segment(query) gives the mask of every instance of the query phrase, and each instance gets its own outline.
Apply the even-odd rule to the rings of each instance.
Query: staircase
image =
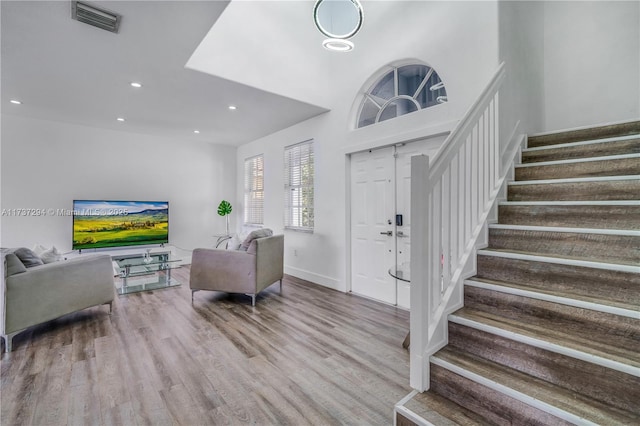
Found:
[[[640,425],[640,121],[530,137],[520,165],[516,166],[515,181],[508,184],[508,201],[499,204],[499,224],[489,225],[489,246],[477,254],[477,275],[465,282],[464,308],[449,315],[449,344],[430,358],[430,390],[414,397],[403,405],[411,416],[396,415],[396,424],[472,425],[485,424],[510,425],[560,425],[565,424]]]

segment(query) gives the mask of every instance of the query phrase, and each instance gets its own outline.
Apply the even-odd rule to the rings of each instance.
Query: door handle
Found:
[[[388,231],[384,232],[380,232],[381,236],[382,235],[392,236],[392,231]]]
[[[396,237],[409,237],[409,235],[405,235],[403,231],[398,231],[396,235],[398,236]]]

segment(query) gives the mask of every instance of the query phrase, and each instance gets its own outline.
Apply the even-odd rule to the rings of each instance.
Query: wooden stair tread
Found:
[[[640,175],[638,179],[632,180],[627,179],[596,181],[572,182],[535,181],[525,181],[531,183],[527,185],[514,185],[510,183],[508,186],[508,201],[542,201],[546,200],[561,201],[602,201],[625,200],[640,200]]]
[[[640,134],[640,121],[629,122],[585,128],[581,129],[549,133],[542,135],[535,135],[528,137],[528,148],[566,143],[592,140],[631,135]]]
[[[475,381],[465,375],[461,375],[459,371],[453,372],[449,369],[437,364],[435,357],[430,357],[430,390],[439,394],[473,411],[487,420],[492,424],[501,426],[516,425],[543,426],[547,425],[562,426],[571,426],[571,423],[530,404],[522,401],[504,393],[499,389],[489,387],[481,380]]]
[[[530,205],[502,204],[498,206],[499,212],[499,223],[504,224],[586,228],[603,229],[621,229],[640,230],[640,205],[595,205],[591,206],[579,205],[558,205],[548,204]]]
[[[640,376],[640,369],[626,360],[633,360],[640,364],[640,319],[637,315],[633,316],[620,315],[614,312],[604,312],[581,306],[577,306],[529,297],[525,295],[510,294],[498,290],[469,286],[464,286],[465,309],[490,314],[500,322],[510,323],[514,326],[553,338],[567,339],[578,347],[559,341],[552,342],[557,346],[556,350],[564,350],[568,348],[576,352],[577,358],[589,352],[579,349],[583,346],[600,352],[604,355],[591,354],[600,358],[598,362]],[[614,360],[613,354],[619,358]]]
[[[527,283],[517,283],[490,279],[474,276],[470,280],[526,291],[533,291],[538,293],[586,302],[614,307],[638,312],[640,317],[640,287],[638,291],[638,300],[634,301],[623,301],[604,299],[602,296],[598,297],[592,297],[574,292],[568,292],[555,289],[551,289],[547,286],[543,285],[531,285]]]
[[[515,171],[515,180],[520,181],[546,179],[554,179],[622,176],[635,175],[640,173],[640,159],[636,154],[628,158],[613,158],[599,157],[599,160],[589,159],[590,161],[573,162],[558,164],[536,163],[529,163],[525,165],[516,166]]]
[[[619,232],[612,231],[606,232],[590,228],[573,230],[568,228],[522,227],[506,227],[494,226],[489,228],[489,250],[506,251],[567,259],[580,260],[613,264],[638,266],[638,272],[640,272],[640,234],[630,235],[631,231],[626,230]]]
[[[564,263],[550,263],[541,258],[537,260],[518,259],[496,256],[491,252],[479,251],[477,258],[477,271],[475,279],[482,279],[493,280],[497,282],[516,283],[549,291],[558,291],[563,292],[575,299],[580,299],[580,295],[597,300],[609,301],[640,306],[640,274],[587,267],[578,267]]]
[[[554,160],[571,159],[585,158],[627,154],[640,153],[640,137],[637,138],[624,140],[583,144],[577,143],[571,146],[566,146],[556,147],[552,145],[531,151],[525,150],[522,155],[522,162],[526,164],[530,164],[538,162]]]
[[[595,341],[588,335],[579,335],[568,333],[563,329],[558,327],[554,328],[554,319],[541,318],[537,320],[528,317],[523,322],[475,309],[465,307],[451,314],[456,316],[481,323],[507,331],[553,344],[591,355],[628,365],[640,370],[640,353],[637,348],[621,348]]]
[[[442,396],[430,391],[427,391],[416,395],[403,406],[419,416],[435,425],[442,426],[487,426],[491,424],[475,413]]]
[[[638,251],[638,257],[630,260],[612,259],[602,260],[604,259],[593,256],[573,256],[541,251],[531,251],[519,250],[508,248],[499,248],[489,247],[483,250],[488,252],[492,251],[502,253],[514,253],[526,255],[550,257],[561,259],[594,262],[615,265],[637,266],[639,274],[640,272],[640,251]]]
[[[599,424],[635,424],[640,421],[640,417],[628,412],[614,408],[600,402],[531,376],[512,369],[450,347],[446,347],[432,356],[432,363],[441,360],[482,377],[490,381],[506,387],[581,418]]]
[[[635,376],[600,365],[541,347],[516,339],[476,327],[472,324],[467,325],[454,322],[449,322],[449,345],[453,348],[529,375],[625,411],[640,415],[640,407],[637,403],[640,399],[640,377]]]

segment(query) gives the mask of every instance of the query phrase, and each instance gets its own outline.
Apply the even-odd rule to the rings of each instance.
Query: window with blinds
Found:
[[[314,227],[314,160],[313,139],[293,145],[285,147],[284,169],[285,213],[285,229],[291,229],[312,232]]]
[[[263,225],[264,212],[263,208],[264,202],[264,162],[263,155],[259,155],[245,160],[244,179],[244,225]]]

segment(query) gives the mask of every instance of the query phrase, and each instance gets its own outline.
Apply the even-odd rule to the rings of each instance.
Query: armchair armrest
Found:
[[[255,240],[256,245],[257,271],[256,287],[258,292],[283,278],[284,235],[275,235],[270,237],[262,238]]]

